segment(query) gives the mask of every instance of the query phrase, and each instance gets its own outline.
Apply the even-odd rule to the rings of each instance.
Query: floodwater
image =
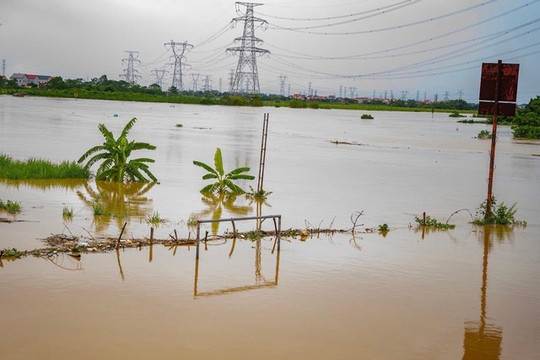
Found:
[[[225,170],[247,165],[257,175],[263,113],[270,113],[264,188],[272,192],[262,210],[263,215],[282,215],[282,228],[352,228],[351,216],[363,211],[357,223],[358,233],[282,239],[279,253],[274,239],[213,241],[201,247],[200,261],[195,260],[195,247],[157,245],[102,254],[84,254],[79,261],[67,255],[6,261],[0,266],[0,359],[84,359],[107,358],[144,359],[354,359],[536,359],[540,350],[540,256],[540,143],[513,141],[510,129],[501,126],[497,146],[494,192],[500,202],[517,203],[516,217],[529,223],[525,228],[483,228],[470,225],[471,214],[485,198],[490,142],[473,139],[486,125],[459,124],[447,114],[371,112],[375,120],[360,120],[362,112],[275,108],[245,108],[15,97],[0,96],[0,152],[18,159],[40,157],[55,161],[76,160],[86,149],[103,142],[96,125],[103,123],[117,135],[129,118],[138,117],[130,138],[157,145],[155,152],[140,152],[157,159],[151,169],[161,183],[153,186],[121,186],[91,181],[0,181],[0,199],[19,201],[23,209],[13,223],[0,223],[0,248],[33,249],[43,247],[42,238],[63,232],[90,241],[92,237],[118,236],[125,220],[128,224],[124,238],[149,237],[149,226],[144,219],[156,211],[168,222],[156,229],[156,238],[167,238],[175,229],[180,237],[193,236],[186,224],[191,215],[204,219],[256,215],[256,204],[241,196],[233,200],[201,197],[203,170],[191,164],[194,159],[211,164],[216,147],[222,148]],[[414,218],[424,212],[442,221],[461,208],[451,219],[455,230],[423,232],[415,228]],[[91,204],[98,199],[121,217],[93,217]],[[385,223],[392,229],[385,235],[363,231]],[[62,220],[62,207],[72,207],[76,216],[69,222]],[[220,234],[231,229],[230,223],[205,229]],[[240,231],[255,228],[249,221],[236,223]],[[257,182],[240,184],[247,189]],[[3,212],[0,217],[13,219]]]

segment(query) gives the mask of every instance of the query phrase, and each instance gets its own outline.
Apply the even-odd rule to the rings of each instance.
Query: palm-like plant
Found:
[[[224,193],[242,194],[246,192],[241,188],[233,183],[233,180],[253,180],[254,176],[245,173],[249,171],[250,167],[241,167],[233,170],[228,173],[225,173],[223,166],[222,154],[220,148],[217,148],[214,157],[214,163],[215,169],[205,163],[198,161],[193,161],[194,165],[201,167],[209,172],[201,178],[205,180],[215,179],[215,182],[204,187],[199,191],[202,193],[215,193],[219,194]]]
[[[125,180],[129,182],[141,182],[158,181],[149,169],[147,163],[153,163],[154,159],[146,158],[128,159],[132,152],[136,150],[155,150],[156,147],[147,143],[128,141],[127,136],[136,121],[135,117],[126,124],[119,137],[115,139],[113,134],[107,128],[104,124],[100,124],[98,127],[105,139],[103,144],[91,148],[86,153],[82,155],[78,162],[81,163],[93,154],[84,167],[88,169],[97,162],[102,161],[96,173],[96,180],[100,180],[122,182]],[[144,174],[148,175],[147,179]]]

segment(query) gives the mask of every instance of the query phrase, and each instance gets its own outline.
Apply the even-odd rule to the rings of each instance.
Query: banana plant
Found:
[[[241,194],[246,193],[243,189],[232,182],[235,180],[253,180],[254,176],[245,173],[249,171],[250,167],[239,167],[227,173],[225,173],[223,166],[222,154],[220,148],[217,148],[214,157],[214,168],[200,161],[193,161],[194,165],[201,167],[209,172],[202,177],[203,180],[215,180],[215,182],[204,187],[199,191],[202,193],[213,193],[220,194],[224,193]]]
[[[156,161],[149,158],[140,158],[128,160],[132,152],[136,150],[155,150],[155,146],[147,143],[137,142],[128,140],[127,136],[136,121],[135,117],[126,124],[119,137],[116,140],[114,136],[103,123],[97,127],[105,138],[104,144],[93,147],[81,156],[77,163],[82,163],[93,154],[84,167],[88,169],[97,162],[102,161],[96,173],[96,180],[100,180],[122,182],[125,180],[129,182],[141,182],[158,181],[150,171],[147,163],[152,163]]]

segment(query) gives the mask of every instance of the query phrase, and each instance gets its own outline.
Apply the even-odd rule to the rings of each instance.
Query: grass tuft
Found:
[[[17,214],[21,212],[21,207],[19,203],[14,201],[8,200],[4,203],[1,199],[0,201],[0,211],[5,211],[11,214]]]
[[[25,161],[13,160],[11,157],[4,154],[0,154],[0,178],[12,179],[16,180],[25,179],[58,179],[79,178],[90,179],[90,171],[84,168],[75,162],[64,161],[58,164],[50,162],[51,161],[32,158]]]

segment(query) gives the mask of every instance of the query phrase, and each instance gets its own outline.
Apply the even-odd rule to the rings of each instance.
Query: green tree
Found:
[[[531,99],[529,103],[522,109],[518,110],[518,113],[512,122],[512,126],[514,137],[517,138],[540,139],[540,97],[536,97],[535,99]]]
[[[214,157],[214,168],[200,161],[193,161],[194,165],[201,167],[209,172],[201,178],[205,180],[215,179],[215,182],[204,187],[199,191],[202,193],[218,193],[216,194],[226,193],[241,194],[246,192],[243,189],[233,183],[233,180],[238,180],[242,179],[247,180],[253,180],[254,176],[245,173],[249,171],[250,167],[241,167],[233,170],[228,173],[225,173],[223,166],[222,154],[220,148],[217,148]]]
[[[121,182],[125,181],[134,182],[141,182],[158,181],[150,171],[146,163],[151,163],[155,162],[153,159],[147,158],[128,159],[132,151],[139,150],[155,150],[156,147],[147,143],[137,142],[128,140],[127,136],[136,121],[135,117],[126,124],[117,140],[104,124],[100,124],[98,127],[105,139],[104,144],[93,147],[83,154],[78,161],[80,163],[84,162],[87,158],[93,155],[86,163],[85,168],[88,169],[97,162],[102,161],[96,173],[96,180],[100,180]],[[149,178],[144,177],[145,173]]]

